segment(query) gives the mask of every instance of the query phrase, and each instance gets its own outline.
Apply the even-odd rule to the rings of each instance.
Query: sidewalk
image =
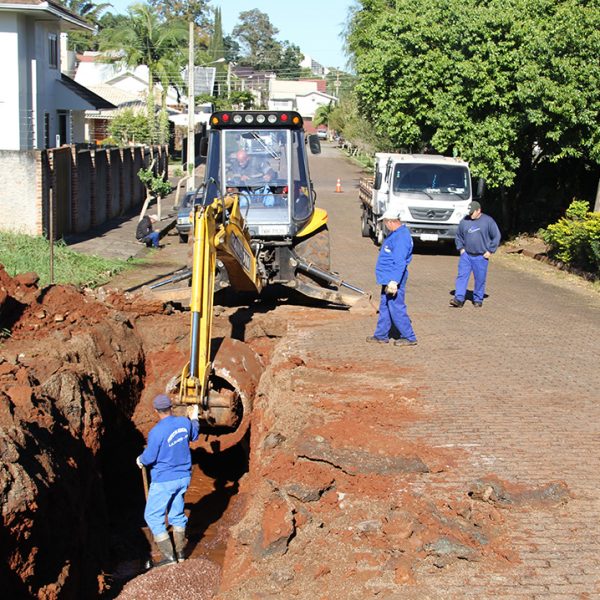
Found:
[[[95,228],[81,234],[70,234],[64,239],[70,248],[78,252],[105,258],[126,260],[135,257],[141,257],[148,253],[149,249],[137,241],[135,235],[141,209],[140,205],[132,211],[123,216],[116,217]],[[176,215],[169,216],[172,211],[175,200],[177,182],[182,178],[170,178],[174,190],[161,201],[162,219],[155,224],[155,229],[161,230],[161,240],[176,225]],[[195,169],[196,183],[200,182],[204,175],[204,163]],[[146,214],[157,214],[156,201],[151,201]],[[185,184],[181,189],[180,196],[185,192]]]

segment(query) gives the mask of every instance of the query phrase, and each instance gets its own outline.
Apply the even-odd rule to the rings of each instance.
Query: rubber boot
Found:
[[[154,540],[162,556],[162,560],[153,566],[158,567],[169,564],[173,564],[177,562],[174,555],[173,548],[170,537],[167,532],[165,532],[154,537]]]
[[[176,557],[179,563],[185,561],[185,549],[187,542],[185,535],[185,528],[182,528],[174,526],[172,531]]]

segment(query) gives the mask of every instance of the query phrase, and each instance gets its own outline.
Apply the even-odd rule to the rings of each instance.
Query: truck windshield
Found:
[[[460,165],[399,163],[395,165],[392,190],[394,194],[409,193],[424,193],[439,200],[456,200],[457,196],[464,200],[470,198],[470,176],[467,168]]]

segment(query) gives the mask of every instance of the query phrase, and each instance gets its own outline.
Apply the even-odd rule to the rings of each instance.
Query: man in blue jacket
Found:
[[[490,257],[498,248],[501,237],[499,229],[493,218],[482,213],[480,202],[473,201],[469,204],[468,215],[460,222],[455,239],[456,246],[460,253],[454,298],[450,300],[450,306],[460,308],[464,305],[467,285],[472,272],[474,277],[473,306],[482,307],[485,291],[487,272]]]
[[[394,340],[394,346],[412,346],[418,344],[407,311],[405,301],[405,291],[408,275],[408,265],[412,259],[413,242],[409,230],[401,222],[396,211],[388,208],[380,219],[390,233],[385,239],[381,247],[375,270],[377,283],[382,286],[379,310],[379,316],[374,335],[367,338],[368,343],[388,343],[393,325],[398,331],[401,338]]]
[[[151,467],[151,481],[144,516],[163,558],[157,566],[177,562],[165,523],[165,514],[173,530],[173,538],[177,560],[184,560],[185,534],[187,518],[184,512],[184,496],[190,482],[192,464],[189,443],[196,440],[199,434],[198,407],[194,406],[190,418],[173,416],[170,398],[162,393],[154,398],[153,405],[160,421],[149,431],[147,448],[136,460],[140,468]]]

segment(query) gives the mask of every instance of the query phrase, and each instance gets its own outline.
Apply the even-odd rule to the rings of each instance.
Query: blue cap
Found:
[[[155,409],[159,410],[163,410],[169,408],[172,406],[170,398],[164,394],[160,394],[155,397],[153,401],[153,405]]]

